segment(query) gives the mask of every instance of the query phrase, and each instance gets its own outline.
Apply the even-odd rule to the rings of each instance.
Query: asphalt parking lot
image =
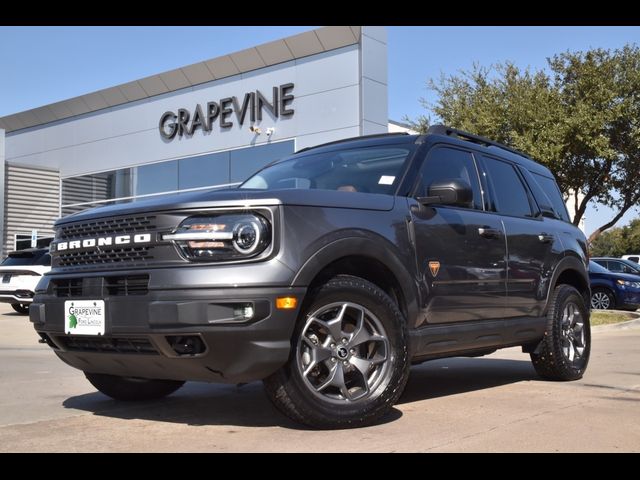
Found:
[[[526,355],[515,349],[504,350],[487,357],[445,359],[413,367],[409,384],[399,403],[381,424],[367,428],[329,432],[307,430],[291,422],[273,409],[258,382],[242,386],[189,383],[175,394],[163,400],[127,405],[115,402],[94,390],[81,373],[63,364],[46,346],[39,344],[27,317],[15,314],[9,305],[0,306],[0,452],[147,452],[151,451],[240,452],[355,452],[505,452],[640,451],[640,324],[622,328],[598,327],[594,330],[592,356],[588,371],[581,381],[566,383],[545,382],[538,379]]]

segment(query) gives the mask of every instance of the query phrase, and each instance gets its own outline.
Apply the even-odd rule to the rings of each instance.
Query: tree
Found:
[[[589,202],[595,201],[612,207],[617,212],[611,220],[598,228],[590,238],[592,242],[599,234],[612,226],[631,208],[638,205],[640,196],[640,48],[628,45],[618,50],[593,49],[586,52],[566,52],[548,59],[549,72],[522,70],[510,62],[490,67],[475,65],[471,70],[429,81],[427,86],[439,96],[434,106],[421,98],[421,104],[446,124],[500,141],[527,153],[550,169],[556,177],[565,199],[573,192],[581,192],[583,196],[574,195],[573,212],[574,224],[579,224]],[[431,120],[427,114],[411,122],[414,128],[425,132]]]
[[[611,229],[601,234],[591,243],[590,247],[591,255],[595,257],[600,256],[608,256],[619,257],[626,254],[636,253],[640,253],[640,219],[634,219],[626,226]]]

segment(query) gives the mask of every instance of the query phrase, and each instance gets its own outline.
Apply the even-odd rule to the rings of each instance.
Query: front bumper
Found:
[[[74,367],[87,372],[146,378],[238,383],[262,379],[274,372],[286,362],[289,356],[291,337],[306,288],[263,287],[259,288],[210,288],[150,290],[142,295],[59,297],[51,293],[37,294],[30,308],[30,319],[38,333],[63,361]],[[64,331],[64,301],[81,299],[92,300],[101,299],[105,301],[105,336],[90,336],[66,335]],[[253,319],[240,323],[223,323],[229,311],[224,305],[253,303],[255,313]],[[194,354],[184,354],[176,350],[175,344],[177,337],[199,338],[204,347]],[[297,308],[289,310],[275,309],[275,299],[280,296],[295,296],[298,300]]]
[[[619,295],[618,306],[630,309],[636,309],[640,307],[640,292],[636,289],[628,289],[624,291]]]
[[[21,304],[30,304],[33,300],[34,293],[30,291],[24,290],[12,292],[4,292],[0,293],[0,303]]]

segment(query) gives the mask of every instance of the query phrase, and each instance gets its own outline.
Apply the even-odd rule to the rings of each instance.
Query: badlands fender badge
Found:
[[[428,264],[430,272],[434,278],[438,275],[440,268],[440,262],[438,261],[430,261]]]

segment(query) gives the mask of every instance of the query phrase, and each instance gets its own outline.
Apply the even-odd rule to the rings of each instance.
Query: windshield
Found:
[[[385,194],[394,194],[408,158],[414,146],[385,146],[326,152],[296,157],[271,165],[260,171],[245,182],[238,188],[247,189],[271,190],[278,189],[318,189]]]
[[[610,274],[611,272],[605,268],[593,261],[589,261],[589,272],[593,273]]]
[[[3,260],[1,264],[3,266],[25,266],[32,265],[51,266],[51,258],[49,253],[43,251],[39,252],[31,252],[27,251],[25,252],[16,252],[10,253],[8,257]]]

